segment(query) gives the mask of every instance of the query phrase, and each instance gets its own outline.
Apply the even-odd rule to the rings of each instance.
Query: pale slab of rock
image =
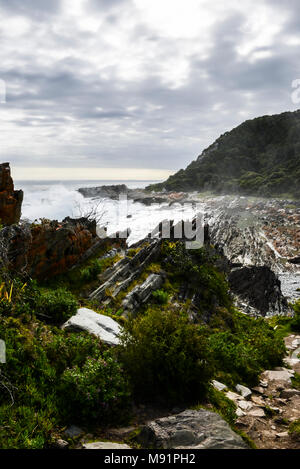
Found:
[[[122,328],[118,323],[108,316],[96,313],[96,312],[87,308],[81,308],[77,310],[77,314],[71,317],[62,327],[63,329],[71,331],[76,331],[80,330],[85,331],[96,336],[103,342],[109,345],[118,345],[120,341],[119,337],[122,332]]]
[[[160,289],[162,286],[164,281],[162,276],[157,274],[150,274],[144,283],[133,288],[133,289],[125,298],[122,303],[122,306],[126,309],[131,309],[137,308],[148,300],[151,295],[153,291]]]
[[[236,416],[239,418],[245,416],[246,414],[241,408],[237,408],[236,412]]]
[[[253,408],[253,404],[251,402],[243,400],[239,401],[238,402],[239,409],[240,408],[244,411],[248,411],[252,409]]]
[[[212,383],[213,387],[217,390],[219,391],[223,391],[227,390],[227,386],[224,384],[216,380],[213,380]]]
[[[283,389],[285,390],[281,391],[280,397],[285,399],[289,399],[295,396],[300,396],[300,391],[296,389]]]
[[[285,382],[290,384],[291,382],[291,378],[293,375],[292,370],[288,370],[288,369],[283,368],[279,370],[268,370],[264,372],[262,376],[267,380],[270,381],[280,381]]]
[[[243,400],[244,398],[240,395],[230,391],[229,390],[226,394],[226,397],[231,400],[235,402],[240,401],[238,400]]]
[[[67,449],[67,448],[69,445],[70,444],[66,441],[62,439],[57,439],[59,440],[56,440],[53,446],[55,447],[53,448],[60,449]]]
[[[256,408],[251,409],[248,414],[250,416],[259,418],[263,418],[265,417],[265,413],[263,409],[258,407],[254,407]]]
[[[179,414],[163,418],[149,422],[142,428],[140,433],[137,438],[143,448],[168,449],[247,449],[248,447],[239,435],[234,432],[230,427],[218,414],[204,409],[198,410],[187,410]]]
[[[257,405],[255,406],[264,406],[265,404],[264,400],[260,397],[256,396],[252,396],[251,399],[251,401],[255,404]]]
[[[263,395],[265,393],[265,389],[263,387],[259,386],[252,388],[253,391],[259,394]]]
[[[268,381],[264,380],[260,380],[260,384],[259,382],[260,387],[265,388],[269,387],[268,386]]]
[[[287,357],[283,360],[285,364],[286,365],[292,367],[293,367],[299,363],[300,362],[299,358],[295,358]]]
[[[99,441],[99,442],[86,443],[83,445],[83,449],[105,450],[110,449],[126,450],[131,449],[128,445],[111,442],[103,442]]]
[[[236,391],[244,398],[246,399],[250,397],[252,395],[252,391],[248,388],[242,385],[238,384],[236,387]]]
[[[288,432],[280,432],[282,433],[277,433],[276,436],[278,438],[288,438],[289,435]]]
[[[292,348],[295,349],[300,346],[300,339],[298,338],[294,340],[293,340],[292,344]]]

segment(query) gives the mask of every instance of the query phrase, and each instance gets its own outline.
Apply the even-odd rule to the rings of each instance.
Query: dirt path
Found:
[[[300,449],[300,438],[289,434],[289,425],[296,420],[300,419],[300,391],[294,388],[291,379],[295,373],[300,373],[300,360],[298,357],[300,353],[300,336],[291,335],[285,338],[286,347],[290,354],[285,358],[285,362],[288,368],[278,368],[274,371],[266,371],[262,374],[261,379],[260,386],[252,389],[252,394],[248,400],[249,404],[249,409],[237,420],[237,426],[247,434],[254,442],[259,449]]]

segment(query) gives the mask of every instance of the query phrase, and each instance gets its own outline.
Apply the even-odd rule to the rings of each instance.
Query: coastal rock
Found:
[[[120,195],[122,195],[127,194],[129,189],[128,188],[125,184],[121,184],[119,185],[105,185],[96,187],[80,188],[79,187],[78,192],[82,194],[85,197],[90,198],[94,197],[99,198],[103,198],[118,199]]]
[[[187,410],[179,414],[149,422],[142,428],[140,433],[137,438],[143,448],[168,449],[247,449],[247,446],[239,435],[233,432],[229,426],[218,414],[202,409],[198,410]]]
[[[150,274],[146,280],[141,285],[137,285],[125,298],[122,303],[123,309],[133,309],[137,307],[146,302],[154,290],[160,289],[163,283],[163,276],[155,274]]]
[[[89,309],[85,308],[79,308],[76,315],[71,317],[62,327],[63,329],[71,331],[76,331],[81,330],[86,331],[98,337],[100,340],[108,345],[118,345],[120,341],[119,337],[122,331],[122,329],[118,323],[108,316],[101,315]]]
[[[0,255],[3,263],[10,269],[19,272],[26,272],[32,277],[40,279],[46,279],[63,273],[78,262],[82,257],[99,239],[96,234],[96,223],[84,218],[76,219],[66,218],[62,222],[45,220],[38,224],[27,224],[7,226],[0,233],[0,243],[2,247]],[[105,244],[105,239],[100,241]]]
[[[91,299],[100,301],[106,298],[109,303],[110,299],[106,297],[109,290],[114,298],[121,292],[127,290],[134,281],[138,279],[141,274],[149,264],[155,261],[160,252],[161,240],[157,239],[143,241],[131,247],[137,250],[136,254],[131,258],[126,256],[117,263],[110,269],[105,272],[105,278],[102,278],[102,282],[99,287],[90,294],[89,298]]]
[[[288,309],[288,305],[286,300],[281,293],[281,286],[280,281],[275,274],[268,266],[250,266],[235,269],[230,272],[229,277],[229,282],[231,290],[240,297],[247,300],[248,304],[265,316],[270,312],[285,313]]]
[[[21,215],[21,210],[23,198],[23,190],[15,191],[13,181],[11,177],[10,167],[9,163],[0,164],[0,223],[4,225],[11,225],[19,222]]]

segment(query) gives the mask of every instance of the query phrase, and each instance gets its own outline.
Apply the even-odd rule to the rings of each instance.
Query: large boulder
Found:
[[[179,414],[163,418],[150,422],[143,427],[138,437],[139,443],[145,448],[168,449],[247,449],[248,447],[239,435],[234,432],[230,427],[218,414],[202,409],[198,410],[187,410]]]
[[[11,177],[10,167],[9,163],[0,164],[0,223],[4,225],[11,225],[19,222],[21,215],[21,209],[23,198],[23,190],[15,191],[13,181]]]
[[[77,314],[71,317],[62,327],[63,329],[71,331],[86,331],[96,336],[103,342],[109,345],[118,345],[120,341],[119,337],[122,331],[122,329],[118,323],[108,316],[103,315],[95,312],[87,308],[82,308],[78,309]]]

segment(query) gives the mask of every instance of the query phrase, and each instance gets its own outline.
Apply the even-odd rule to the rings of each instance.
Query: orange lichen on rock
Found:
[[[5,225],[9,225],[14,224],[19,222],[21,215],[21,209],[23,198],[23,190],[15,191],[13,181],[11,177],[10,168],[9,163],[0,164],[0,222]]]

